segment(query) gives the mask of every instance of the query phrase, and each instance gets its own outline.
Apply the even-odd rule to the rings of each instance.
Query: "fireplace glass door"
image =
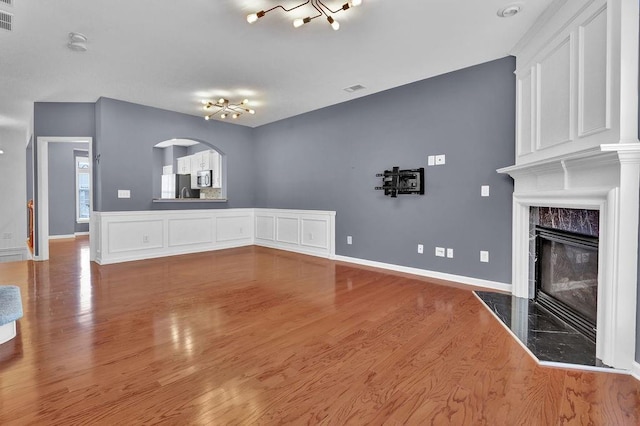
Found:
[[[598,250],[598,238],[538,227],[537,234],[537,291],[536,300],[566,321],[584,331],[595,339],[595,327],[597,320]]]

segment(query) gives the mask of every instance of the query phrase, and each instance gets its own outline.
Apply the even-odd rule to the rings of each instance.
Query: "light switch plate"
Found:
[[[347,236],[347,244],[350,245],[352,244],[352,236]]]
[[[435,256],[440,257],[445,257],[445,248],[441,247],[436,247],[435,250]]]
[[[449,258],[453,258],[454,256],[454,250],[451,248],[447,248],[446,257]]]
[[[433,155],[429,155],[428,158],[428,166],[434,166],[435,164],[435,156]]]
[[[489,261],[489,252],[487,251],[480,251],[480,261],[486,263],[490,262]]]
[[[482,185],[481,188],[481,196],[484,197],[489,197],[490,193],[490,189],[489,185]]]
[[[445,155],[443,154],[444,155],[439,155],[435,156],[435,164],[438,165],[444,165],[445,163]]]
[[[423,254],[424,252],[424,248],[423,244],[418,244],[417,248],[417,252],[420,254]]]
[[[118,198],[130,198],[130,190],[118,190]]]

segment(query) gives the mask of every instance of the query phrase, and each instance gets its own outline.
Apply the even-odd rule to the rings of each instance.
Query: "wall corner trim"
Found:
[[[386,263],[351,257],[336,255],[334,260],[339,261],[384,269],[426,277],[454,282],[480,288],[502,291],[511,293],[512,285],[510,284],[464,276],[404,266]]]
[[[636,380],[640,381],[640,363],[639,363],[636,361],[634,361],[631,368],[630,373]]]

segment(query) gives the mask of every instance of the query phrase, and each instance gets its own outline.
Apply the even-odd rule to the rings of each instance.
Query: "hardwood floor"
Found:
[[[20,320],[17,339],[0,346],[0,425],[51,424],[295,424],[576,425],[637,425],[640,421],[640,382],[627,375],[539,367],[468,290],[437,285],[425,280],[269,249],[252,247],[105,266],[90,265],[87,239],[52,241],[50,262],[21,262],[0,264],[0,283],[21,286],[25,316]]]

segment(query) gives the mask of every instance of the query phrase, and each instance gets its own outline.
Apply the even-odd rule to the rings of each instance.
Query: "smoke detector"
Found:
[[[69,35],[69,41],[67,47],[71,50],[76,51],[83,52],[87,50],[86,41],[87,43],[87,37],[81,33],[71,32]]]
[[[520,4],[510,4],[498,10],[497,14],[499,17],[508,18],[514,16],[520,12],[522,11],[522,5]]]

